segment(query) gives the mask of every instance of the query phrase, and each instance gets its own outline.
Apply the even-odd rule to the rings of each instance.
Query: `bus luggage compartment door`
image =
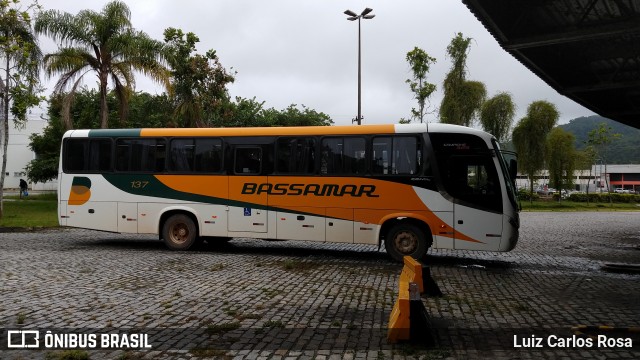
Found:
[[[130,203],[118,202],[118,233],[138,233],[138,218],[137,211],[138,203]]]
[[[266,233],[268,229],[268,224],[267,195],[267,191],[258,191],[260,184],[267,183],[267,176],[228,176],[229,199],[231,203],[228,208],[228,232],[243,232]]]
[[[228,225],[228,230],[231,232],[257,232],[262,233],[267,232],[267,210],[256,208],[231,206],[229,210]]]

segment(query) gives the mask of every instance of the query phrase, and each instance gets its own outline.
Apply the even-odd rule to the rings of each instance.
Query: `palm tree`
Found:
[[[67,129],[73,128],[70,116],[70,108],[76,89],[85,75],[90,72],[95,72],[99,81],[100,103],[100,120],[101,128],[108,128],[108,108],[107,101],[108,83],[110,79],[120,104],[119,114],[121,121],[127,117],[129,94],[135,86],[134,71],[138,71],[159,82],[168,84],[168,72],[163,63],[162,50],[163,46],[161,42],[151,39],[147,34],[132,27],[130,10],[124,2],[116,0],[105,5],[101,12],[84,10],[75,15],[55,10],[44,11],[36,18],[35,31],[40,34],[45,34],[61,44],[58,52],[45,55],[44,66],[47,76],[62,75],[54,87],[54,93],[67,93],[64,98],[62,113],[63,123]]]
[[[27,120],[27,108],[37,105],[41,99],[38,95],[40,90],[39,81],[39,72],[42,56],[37,39],[32,30],[30,13],[37,7],[37,3],[30,4],[23,10],[18,1],[0,1],[0,138],[2,158],[0,169],[0,219],[3,215],[4,185],[8,155],[7,154],[9,139],[9,116],[12,115],[15,125],[23,125]]]

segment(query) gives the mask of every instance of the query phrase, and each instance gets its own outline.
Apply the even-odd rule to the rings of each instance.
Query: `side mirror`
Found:
[[[509,163],[509,174],[514,184],[516,183],[517,173],[517,160],[515,159],[511,159]]]

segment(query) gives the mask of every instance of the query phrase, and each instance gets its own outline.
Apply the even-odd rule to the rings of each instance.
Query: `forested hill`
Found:
[[[597,128],[600,123],[604,123],[612,128],[612,133],[622,135],[618,138],[613,140],[605,153],[605,158],[608,164],[640,164],[640,129],[633,128],[600,116],[596,116],[582,117],[571,120],[568,124],[558,126],[575,135],[576,141],[576,148],[580,150],[583,149],[588,138],[588,133]]]

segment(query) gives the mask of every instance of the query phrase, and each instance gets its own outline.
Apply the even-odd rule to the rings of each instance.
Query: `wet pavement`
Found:
[[[106,333],[120,334],[118,347],[127,335],[130,347],[136,333],[146,334],[150,349],[85,349],[91,359],[220,358],[267,359],[524,358],[614,358],[631,359],[640,357],[640,334],[628,331],[640,325],[640,274],[603,271],[607,263],[640,264],[640,212],[549,213],[531,212],[521,213],[521,238],[514,252],[500,253],[434,250],[424,259],[445,296],[422,299],[431,319],[434,346],[386,343],[388,317],[395,302],[401,265],[390,262],[383,251],[374,246],[304,242],[270,242],[238,238],[227,244],[204,244],[189,252],[171,252],[153,236],[123,235],[76,229],[0,233],[0,359],[41,359],[70,354],[56,345],[70,345],[68,337],[46,349],[44,335],[40,335],[41,348],[25,350],[7,349],[8,330],[37,330],[44,334],[94,334],[100,348],[100,336]],[[580,330],[577,325],[593,326]]]

